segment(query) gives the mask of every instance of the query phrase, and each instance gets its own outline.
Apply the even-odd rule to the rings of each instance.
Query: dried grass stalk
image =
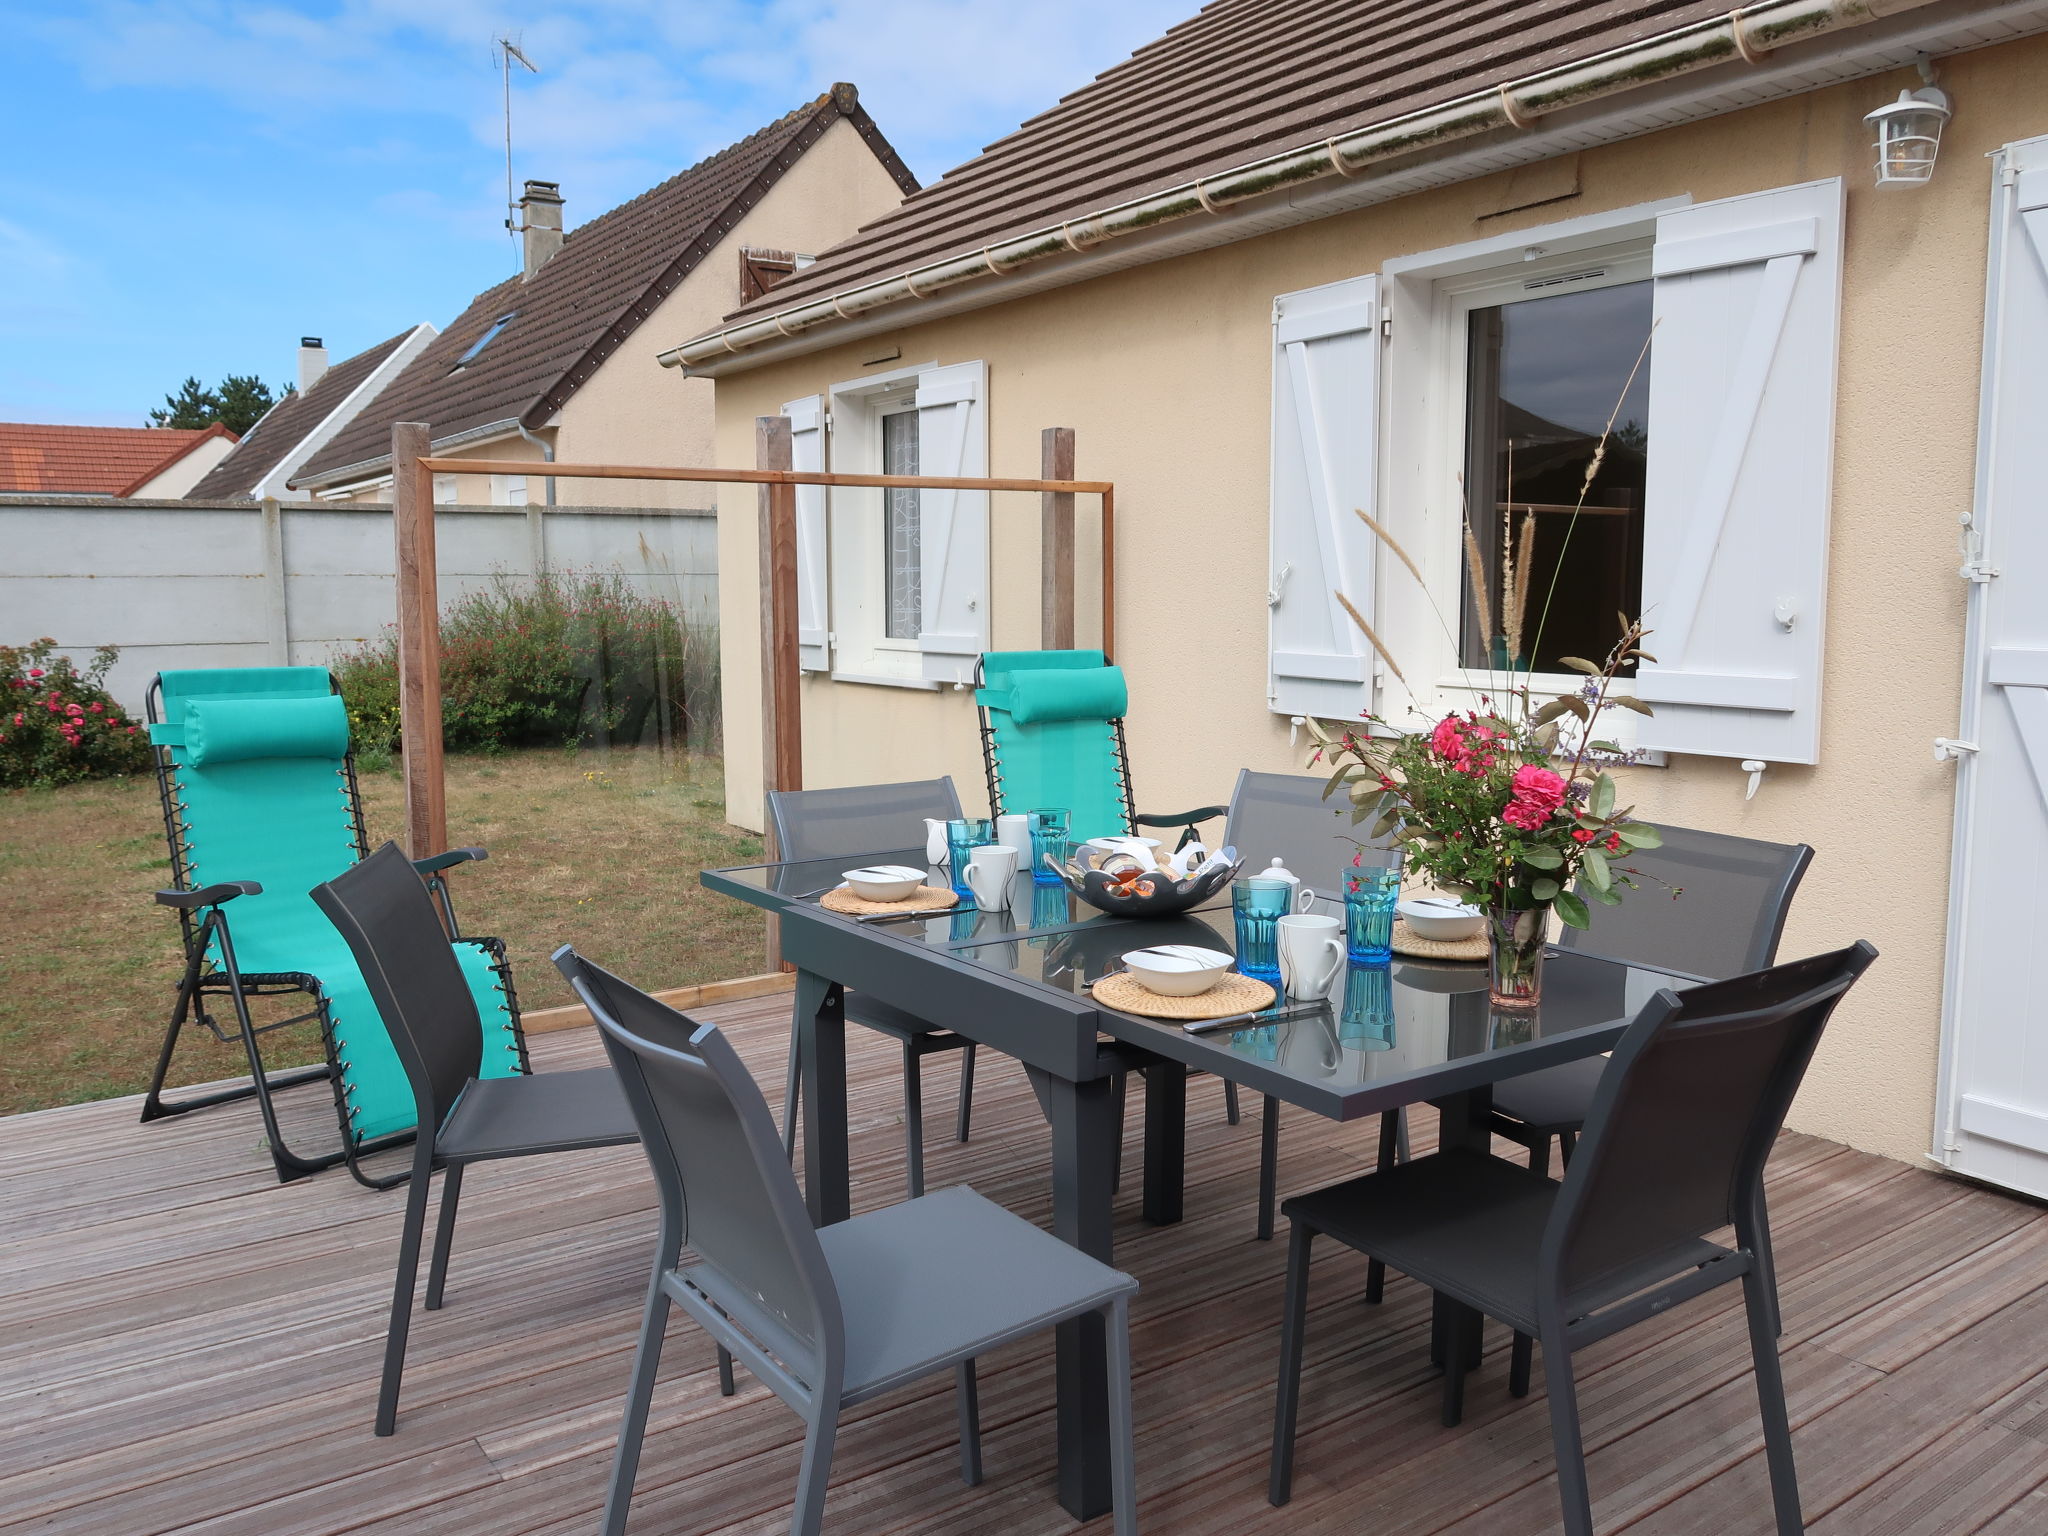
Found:
[[[1532,572],[1536,525],[1534,512],[1524,511],[1513,565],[1511,585],[1505,601],[1504,627],[1508,644],[1510,661],[1522,654],[1522,641],[1526,625],[1527,603]]]
[[[1463,529],[1467,574],[1485,647],[1490,651],[1495,630],[1483,556],[1468,519]]]
[[[1396,678],[1406,687],[1405,677],[1392,655],[1360,612],[1341,591],[1336,594],[1338,600],[1352,620]]]
[[[1383,527],[1361,509],[1354,508],[1355,514],[1375,536],[1393,552],[1408,569],[1419,585],[1426,586],[1422,573],[1417,565],[1397,540]]]

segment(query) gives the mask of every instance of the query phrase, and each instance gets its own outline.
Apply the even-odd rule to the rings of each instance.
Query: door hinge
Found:
[[[1958,571],[1959,578],[1975,583],[1984,583],[1999,575],[2000,571],[1985,558],[1981,532],[1974,526],[1974,514],[1966,511],[1959,519],[1958,548],[1962,558]]]
[[[1975,743],[1946,738],[1935,738],[1933,744],[1934,759],[1938,762],[1959,760],[1966,755],[1973,755],[1979,752],[1979,746]]]
[[[1391,316],[1390,312],[1383,315],[1380,322],[1380,332],[1383,338],[1391,338]]]
[[[821,429],[828,433],[833,430],[833,414],[829,411],[825,411],[821,417]]]

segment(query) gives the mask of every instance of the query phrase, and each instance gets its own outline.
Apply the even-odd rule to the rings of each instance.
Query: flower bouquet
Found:
[[[1660,834],[1617,805],[1616,784],[1604,765],[1624,757],[1614,743],[1596,738],[1597,721],[1610,706],[1646,710],[1635,698],[1612,691],[1618,670],[1640,657],[1641,624],[1629,624],[1602,664],[1566,657],[1564,664],[1589,675],[1583,688],[1538,705],[1526,687],[1510,689],[1504,701],[1481,696],[1479,710],[1446,714],[1427,729],[1400,733],[1374,715],[1334,736],[1320,722],[1308,721],[1317,760],[1335,766],[1330,788],[1347,790],[1356,822],[1371,821],[1371,836],[1401,843],[1410,867],[1425,871],[1436,886],[1486,909],[1491,941],[1491,1002],[1499,1008],[1532,1008],[1539,997],[1548,912],[1581,930],[1590,924],[1588,901],[1615,906],[1638,873],[1624,862],[1630,850],[1659,846]],[[1567,718],[1577,723],[1572,741],[1561,748],[1560,735]]]

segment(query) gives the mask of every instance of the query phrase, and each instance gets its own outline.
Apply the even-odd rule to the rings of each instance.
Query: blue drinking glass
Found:
[[[1386,964],[1392,957],[1391,941],[1396,906],[1400,893],[1401,867],[1398,863],[1382,868],[1361,867],[1346,871],[1345,899],[1347,957],[1355,965]]]
[[[1394,1022],[1390,967],[1383,965],[1355,965],[1348,969],[1338,1033],[1340,1043],[1355,1050],[1372,1051],[1391,1049],[1394,1043]]]
[[[1070,813],[1064,808],[1040,808],[1026,812],[1032,850],[1031,877],[1035,885],[1063,886],[1064,882],[1054,865],[1065,863],[1069,849]]]
[[[993,822],[987,818],[957,818],[948,821],[946,834],[949,871],[952,888],[963,903],[974,904],[973,892],[965,884],[964,875],[974,848],[995,843]]]
[[[1292,910],[1294,888],[1288,882],[1268,879],[1242,879],[1232,882],[1232,898],[1238,968],[1241,974],[1279,986],[1280,980],[1277,939],[1277,921]]]

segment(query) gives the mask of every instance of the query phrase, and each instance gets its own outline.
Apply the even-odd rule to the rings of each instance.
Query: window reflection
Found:
[[[1642,280],[1585,291],[1548,294],[1470,312],[1465,515],[1485,576],[1489,625],[1484,625],[1467,581],[1460,662],[1467,667],[1558,671],[1562,655],[1601,659],[1619,636],[1618,615],[1639,612],[1649,366],[1643,354],[1651,328],[1652,284]]]

